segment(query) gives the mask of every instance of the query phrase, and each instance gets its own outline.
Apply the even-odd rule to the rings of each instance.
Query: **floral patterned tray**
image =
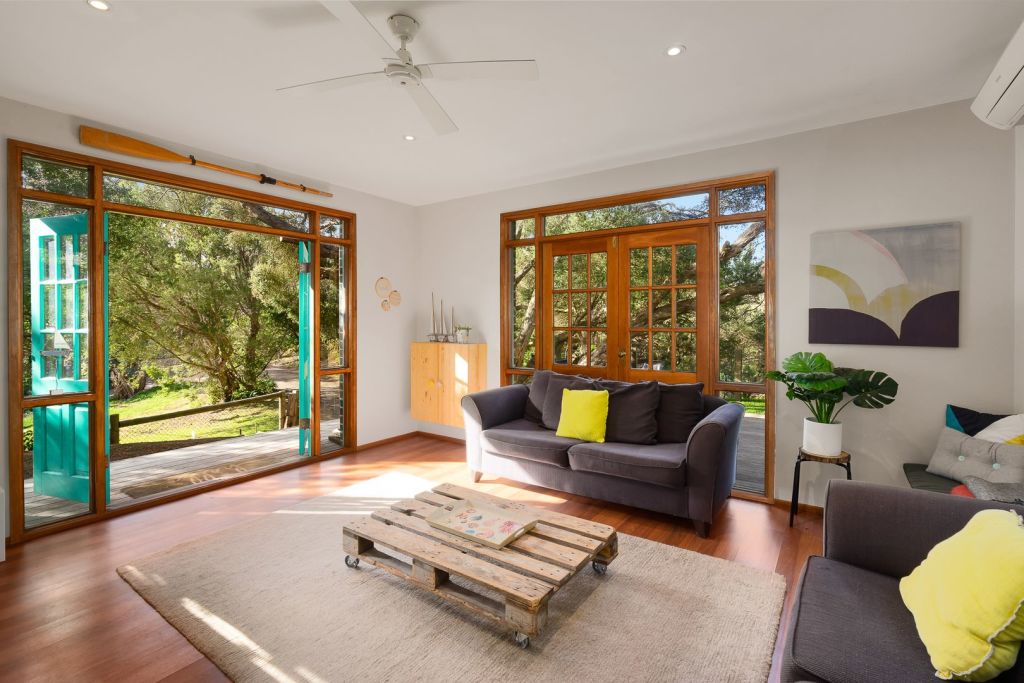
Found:
[[[537,519],[519,514],[496,506],[469,500],[458,500],[449,505],[435,509],[425,520],[435,528],[479,543],[492,548],[502,548],[527,532],[535,526]]]

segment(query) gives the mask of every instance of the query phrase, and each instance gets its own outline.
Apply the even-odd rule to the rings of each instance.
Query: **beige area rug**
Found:
[[[602,577],[585,568],[550,600],[548,626],[526,651],[517,647],[508,633],[382,571],[368,567],[346,568],[341,547],[341,523],[432,487],[433,482],[393,472],[118,568],[121,577],[233,680],[308,683],[324,681],[668,681],[764,681],[768,676],[785,590],[782,576],[620,533],[619,555]]]

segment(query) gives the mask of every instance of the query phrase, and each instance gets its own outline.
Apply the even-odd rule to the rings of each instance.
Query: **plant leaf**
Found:
[[[833,365],[823,353],[797,352],[784,359],[782,367],[786,373],[833,373]]]
[[[898,390],[898,383],[884,372],[868,370],[858,370],[846,368],[838,368],[837,373],[846,378],[845,392],[852,397],[853,404],[859,407],[870,409],[878,409],[890,404],[895,400]]]

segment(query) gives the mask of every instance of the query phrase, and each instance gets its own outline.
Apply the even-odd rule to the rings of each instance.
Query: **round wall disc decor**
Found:
[[[387,299],[391,306],[396,307],[400,305],[402,301],[401,293],[396,290],[393,290],[388,294]]]
[[[377,279],[374,286],[376,295],[380,298],[388,297],[389,294],[392,290],[392,284],[388,278],[382,276]]]

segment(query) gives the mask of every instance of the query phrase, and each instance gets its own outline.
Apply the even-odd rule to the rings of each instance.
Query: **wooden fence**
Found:
[[[120,428],[180,418],[200,414],[220,411],[236,407],[269,401],[276,398],[279,406],[279,429],[298,425],[298,393],[293,390],[284,390],[256,397],[241,399],[211,405],[191,408],[122,420],[118,414],[114,413],[109,416],[110,434],[110,444],[120,444]]]

